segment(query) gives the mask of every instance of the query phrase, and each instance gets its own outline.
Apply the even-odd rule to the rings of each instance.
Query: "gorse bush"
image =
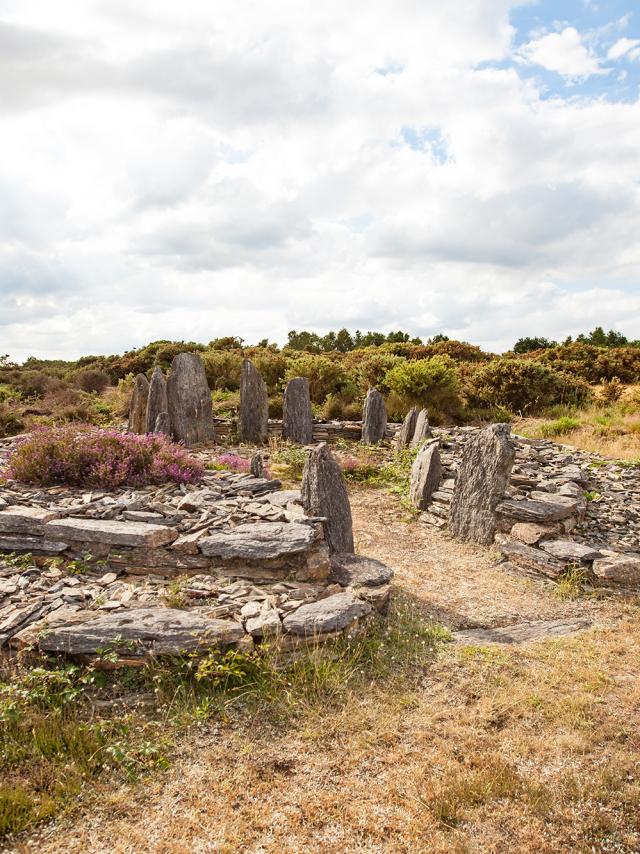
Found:
[[[329,394],[344,392],[350,381],[349,377],[343,364],[328,357],[319,355],[305,354],[290,360],[284,380],[286,382],[295,377],[306,377],[309,381],[310,398],[315,403],[322,403]]]
[[[435,356],[428,359],[401,362],[387,372],[384,382],[389,389],[405,401],[407,410],[412,405],[425,406],[445,414],[455,414],[461,406],[460,388],[454,362],[447,356]]]
[[[203,466],[183,448],[171,442],[166,436],[153,434],[142,435],[124,434],[111,430],[102,430],[88,426],[69,426],[36,428],[31,435],[20,442],[10,456],[5,474],[8,478],[44,486],[61,484],[73,486],[112,489],[124,485],[138,487],[172,481],[178,483],[197,483],[203,476]]]

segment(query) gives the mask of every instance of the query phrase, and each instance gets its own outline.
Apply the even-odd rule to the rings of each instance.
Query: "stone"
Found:
[[[586,619],[564,620],[525,622],[499,628],[479,628],[467,629],[455,632],[452,635],[454,642],[470,645],[499,644],[517,644],[543,640],[570,635],[591,627],[591,622]]]
[[[148,392],[146,412],[146,432],[150,433],[155,431],[157,420],[162,413],[168,413],[167,389],[164,375],[160,367],[156,367],[153,372]]]
[[[149,390],[149,384],[145,375],[140,373],[136,377],[129,408],[128,431],[135,433],[142,434],[146,432],[146,419],[147,401]]]
[[[313,418],[312,414],[308,379],[303,377],[295,377],[287,383],[283,397],[282,437],[286,440],[304,445],[312,443],[313,439]]]
[[[286,633],[305,636],[314,636],[343,630],[356,620],[370,614],[372,610],[371,605],[356,597],[351,593],[345,592],[332,595],[319,601],[303,605],[283,619],[283,626]]]
[[[588,562],[601,557],[601,553],[592,547],[571,540],[561,539],[556,540],[548,540],[541,543],[539,547],[549,554],[558,559],[568,562]]]
[[[516,541],[508,541],[499,546],[500,553],[513,565],[542,574],[556,580],[566,569],[566,564],[537,549]]]
[[[156,419],[153,432],[157,434],[163,434],[169,436],[171,435],[170,418],[169,413],[165,411],[159,413]]]
[[[119,546],[143,547],[147,548],[165,545],[174,541],[178,535],[176,530],[168,526],[131,521],[83,518],[67,518],[50,522],[45,525],[45,536],[69,540],[73,542],[102,543]]]
[[[278,612],[273,608],[264,608],[255,616],[248,618],[245,623],[245,630],[255,638],[260,638],[273,637],[279,635],[282,630],[282,623]]]
[[[515,456],[515,447],[512,441],[509,424],[493,424],[472,436],[464,447],[452,498],[449,522],[451,533],[460,540],[488,545],[493,541],[496,529],[496,508],[506,489]]]
[[[0,532],[9,534],[22,533],[33,535],[42,535],[44,531],[44,524],[59,517],[61,513],[38,507],[15,505],[0,511]]]
[[[410,443],[410,447],[413,449],[417,447],[432,436],[431,429],[429,424],[428,411],[426,408],[421,409],[416,418],[415,428]]]
[[[409,446],[414,434],[415,430],[418,413],[417,407],[412,407],[406,415],[396,438],[396,446],[398,450],[403,450]]]
[[[573,514],[574,506],[551,501],[529,500],[531,499],[517,500],[510,499],[499,502],[496,508],[497,515],[513,520],[518,520],[537,523],[547,523],[566,519]]]
[[[378,390],[374,388],[370,388],[367,393],[363,409],[362,424],[362,443],[367,444],[378,444],[385,436],[387,424],[387,415],[383,397]]]
[[[394,575],[393,570],[381,562],[371,558],[347,553],[348,554],[334,554],[331,558],[331,581],[345,587],[374,587],[388,584]]]
[[[201,616],[194,612],[167,608],[145,608],[127,610],[113,613],[76,625],[58,627],[50,631],[39,640],[39,646],[43,651],[76,655],[93,655],[107,648],[126,657],[145,657],[151,655],[178,655],[234,645],[244,638],[244,630],[237,621],[212,619]]]
[[[592,568],[594,574],[600,581],[633,588],[640,588],[640,555],[621,554],[619,555],[603,557],[594,561]]]
[[[251,561],[267,560],[306,552],[315,540],[315,532],[312,526],[306,524],[269,522],[243,523],[229,531],[217,532],[199,541],[199,550],[206,556],[229,560],[241,559]]]
[[[240,404],[238,416],[238,432],[240,441],[249,444],[264,444],[268,437],[268,394],[266,385],[260,374],[253,364],[249,359],[244,359],[242,365],[240,387]]]
[[[253,454],[250,460],[250,472],[253,477],[258,478],[263,478],[265,473],[264,459],[261,453],[257,452],[258,453]]]
[[[556,535],[559,531],[559,526],[552,524],[547,525],[524,522],[520,522],[513,525],[510,532],[512,538],[531,546],[538,544],[542,539]]]
[[[187,446],[213,441],[215,436],[213,423],[211,394],[208,386],[203,361],[197,353],[180,353],[174,357],[166,385],[168,409],[172,437]]]
[[[307,515],[325,518],[325,537],[331,553],[354,553],[354,545],[351,510],[346,486],[342,470],[325,443],[321,443],[309,452],[304,467],[301,492],[303,507]]]
[[[433,495],[440,483],[442,471],[438,439],[423,445],[418,452],[411,469],[410,480],[410,500],[415,507],[421,510],[426,509]]]

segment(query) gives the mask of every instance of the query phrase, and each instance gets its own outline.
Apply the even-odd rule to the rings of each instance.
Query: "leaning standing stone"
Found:
[[[188,446],[199,443],[212,441],[214,437],[211,394],[207,382],[203,362],[197,354],[184,352],[177,355],[173,360],[167,383],[167,394],[168,410],[173,438]]]
[[[250,360],[245,359],[242,364],[240,391],[240,403],[238,425],[239,438],[241,442],[251,444],[264,444],[268,437],[268,394],[266,385],[258,371]]]
[[[129,413],[128,430],[135,433],[142,434],[146,432],[146,415],[147,401],[149,390],[149,384],[146,378],[143,374],[138,374],[136,377],[133,391],[131,399]]]
[[[342,552],[354,553],[354,545],[351,512],[346,485],[340,467],[325,443],[321,443],[308,454],[304,469],[301,490],[303,507],[308,515],[326,517],[325,535],[331,553]]]
[[[284,439],[304,445],[309,444],[313,441],[313,422],[308,379],[303,377],[295,377],[288,382],[284,392],[283,401],[283,416],[282,435]]]
[[[146,432],[155,432],[156,423],[159,415],[164,412],[168,412],[166,382],[162,371],[160,367],[156,367],[153,372],[149,389],[146,412]]]
[[[396,443],[397,449],[401,450],[409,446],[414,434],[418,412],[417,407],[412,407],[404,418],[401,428],[397,436]]]
[[[410,446],[412,449],[417,447],[432,436],[430,428],[427,409],[423,408],[418,414],[416,419],[415,428],[411,439]]]
[[[465,445],[457,475],[451,506],[449,521],[450,530],[458,539],[487,545],[493,543],[496,527],[496,506],[504,496],[515,457],[515,448],[510,435],[509,424],[493,424],[474,435]]]
[[[410,500],[415,507],[422,510],[426,508],[433,494],[438,488],[441,477],[441,465],[438,439],[424,445],[419,451],[411,469],[410,484]]]
[[[367,394],[364,405],[362,425],[362,442],[365,444],[375,444],[380,442],[384,438],[387,424],[387,417],[386,410],[383,398],[379,391],[374,388],[370,388]]]

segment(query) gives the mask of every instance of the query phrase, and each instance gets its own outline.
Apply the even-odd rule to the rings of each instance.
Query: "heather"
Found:
[[[5,476],[20,481],[46,486],[61,484],[79,487],[110,489],[122,486],[139,487],[167,482],[196,483],[203,477],[203,465],[164,435],[149,434],[145,435],[124,434],[115,430],[100,429],[86,425],[40,426],[20,441],[8,460]]]

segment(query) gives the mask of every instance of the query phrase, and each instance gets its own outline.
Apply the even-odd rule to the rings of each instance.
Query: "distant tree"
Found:
[[[224,337],[216,338],[209,342],[208,348],[215,350],[242,349],[245,340],[237,336],[226,336]]]
[[[264,338],[259,341],[256,346],[260,348],[264,348],[265,349],[269,347],[269,343],[268,338]]]
[[[450,339],[449,337],[443,334],[437,334],[428,339],[428,344],[435,344],[449,341]]]
[[[396,332],[390,332],[386,337],[386,341],[389,343],[407,343],[410,341],[410,337],[409,333],[398,331]]]
[[[553,347],[558,346],[557,342],[544,337],[525,337],[519,339],[515,344],[512,352],[520,354]]]
[[[334,331],[330,331],[320,339],[321,347],[324,352],[330,352],[336,350],[336,334]]]
[[[354,349],[354,340],[346,328],[342,328],[337,332],[335,340],[335,349],[341,352],[348,352]]]
[[[295,350],[317,353],[321,352],[322,349],[320,336],[312,332],[291,330],[288,334],[287,346]]]
[[[383,333],[368,331],[361,339],[361,344],[360,346],[364,347],[375,346],[379,346],[385,342],[385,336]]]
[[[582,343],[586,343],[602,347],[619,347],[626,346],[630,343],[625,335],[612,329],[606,334],[602,326],[597,326],[592,332],[587,335],[583,334],[578,335],[576,340]]]

